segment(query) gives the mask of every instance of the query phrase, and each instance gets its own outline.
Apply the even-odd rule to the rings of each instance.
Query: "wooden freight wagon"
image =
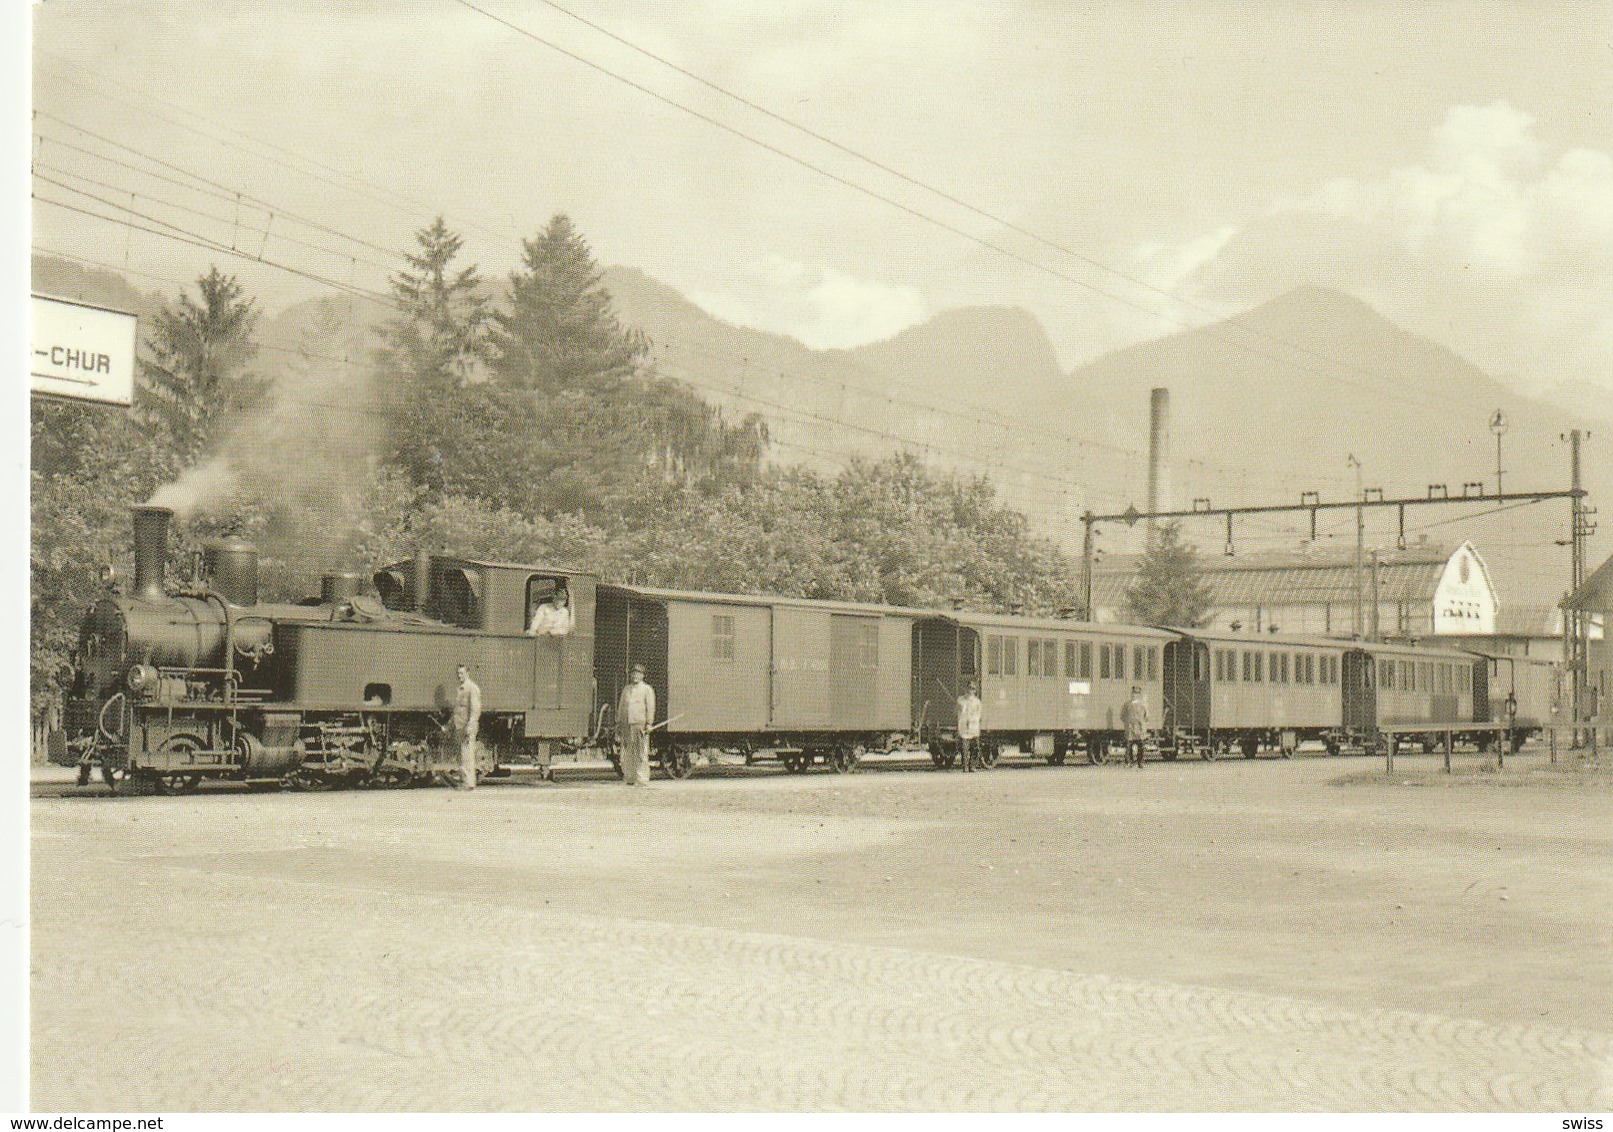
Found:
[[[638,586],[600,585],[596,616],[595,678],[602,703],[614,704],[633,664],[642,664],[657,696],[659,726],[652,738],[656,759],[676,778],[688,774],[697,760],[711,761],[718,752],[742,754],[747,761],[777,759],[794,772],[821,761],[840,771],[851,771],[864,753],[902,748],[914,727],[910,667],[913,625],[921,613],[879,605],[678,591]]]
[[[1151,628],[959,611],[928,616],[914,630],[913,698],[928,733],[936,735],[936,748],[944,751],[956,736],[956,695],[965,682],[978,679],[982,703],[982,754],[988,766],[1003,746],[1011,745],[1059,765],[1070,751],[1084,748],[1093,762],[1105,762],[1110,745],[1122,741],[1121,710],[1134,686],[1140,687],[1155,728],[1162,717],[1162,649],[1175,635]]]

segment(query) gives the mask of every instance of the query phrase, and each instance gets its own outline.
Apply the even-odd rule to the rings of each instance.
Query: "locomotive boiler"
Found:
[[[327,574],[318,597],[283,604],[259,601],[257,551],[234,538],[208,544],[188,579],[168,580],[169,509],[148,505],[134,509],[134,575],[127,587],[109,569],[104,593],[90,606],[81,627],[64,714],[64,741],[52,753],[53,761],[79,767],[82,782],[97,768],[109,786],[131,792],[189,792],[208,779],[318,789],[341,785],[405,785],[459,774],[446,723],[452,706],[455,665],[467,663],[484,690],[480,766],[486,774],[520,761],[545,766],[555,747],[585,744],[593,732],[592,625],[594,578],[582,573],[421,554],[377,573],[378,596],[369,594],[356,574]],[[565,635],[534,637],[525,632],[531,608],[559,588],[570,591],[575,625]]]

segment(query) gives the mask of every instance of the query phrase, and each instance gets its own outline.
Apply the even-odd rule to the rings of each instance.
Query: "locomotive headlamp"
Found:
[[[131,667],[126,676],[126,685],[130,693],[136,695],[148,694],[156,690],[159,682],[159,675],[156,669],[148,665],[138,664]]]

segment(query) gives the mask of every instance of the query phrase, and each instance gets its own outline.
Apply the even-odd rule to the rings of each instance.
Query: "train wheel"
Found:
[[[664,760],[664,764],[669,777],[679,780],[687,778],[692,772],[693,767],[692,756],[688,749],[681,747],[674,747],[667,752]]]
[[[984,742],[980,745],[978,766],[983,769],[990,769],[996,766],[1000,756],[1000,749],[997,744]]]
[[[330,777],[318,771],[306,768],[298,768],[283,778],[283,784],[288,788],[301,792],[323,792],[333,790],[336,784]]]
[[[154,776],[153,784],[156,793],[166,795],[180,795],[192,793],[199,787],[201,779],[199,775],[188,775],[181,772]],[[201,739],[188,735],[177,735],[171,737],[162,744],[161,750],[164,754],[190,756],[201,747]]]
[[[1199,753],[1202,761],[1209,762],[1215,762],[1219,754],[1216,741],[1208,740],[1199,749]]]
[[[156,785],[157,793],[165,795],[184,795],[192,793],[198,789],[201,782],[201,775],[190,775],[174,774],[161,776],[156,779]]]
[[[1340,755],[1340,746],[1337,742],[1331,741],[1327,741],[1324,745],[1326,755],[1330,757],[1336,757]]]
[[[857,752],[862,748],[855,748],[848,746],[839,746],[832,749],[829,754],[828,759],[831,769],[840,774],[850,774],[856,769],[858,758]]]
[[[1108,746],[1107,741],[1100,739],[1094,739],[1089,741],[1087,748],[1088,760],[1091,765],[1104,765],[1108,760]]]
[[[1242,753],[1246,759],[1252,759],[1256,758],[1259,750],[1259,742],[1257,738],[1253,737],[1245,737],[1241,742]]]
[[[1047,756],[1047,761],[1050,766],[1063,766],[1066,760],[1066,753],[1062,750],[1057,750],[1052,754]]]

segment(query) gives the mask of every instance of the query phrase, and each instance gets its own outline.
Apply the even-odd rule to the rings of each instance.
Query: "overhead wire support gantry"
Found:
[[[1262,504],[1215,508],[1207,498],[1194,499],[1191,508],[1141,512],[1133,505],[1122,512],[1103,514],[1087,511],[1080,517],[1083,524],[1082,599],[1087,619],[1093,618],[1093,582],[1095,531],[1097,524],[1121,522],[1133,527],[1139,521],[1222,518],[1225,522],[1225,554],[1234,555],[1234,522],[1240,516],[1287,513],[1309,515],[1313,541],[1316,536],[1316,515],[1322,511],[1396,508],[1399,513],[1399,547],[1405,549],[1405,516],[1407,508],[1438,505],[1466,505],[1483,503],[1520,506],[1555,500],[1569,500],[1572,516],[1571,540],[1575,548],[1575,563],[1583,560],[1582,545],[1589,532],[1583,515],[1595,513],[1583,504],[1588,492],[1580,486],[1577,468],[1579,437],[1574,436],[1575,474],[1572,487],[1567,489],[1518,492],[1485,491],[1482,483],[1464,483],[1462,494],[1452,496],[1446,484],[1429,484],[1426,496],[1385,497],[1381,488],[1361,488],[1356,499],[1323,502],[1317,492],[1304,491],[1298,504]],[[1583,659],[1583,648],[1569,641],[1570,664]]]

